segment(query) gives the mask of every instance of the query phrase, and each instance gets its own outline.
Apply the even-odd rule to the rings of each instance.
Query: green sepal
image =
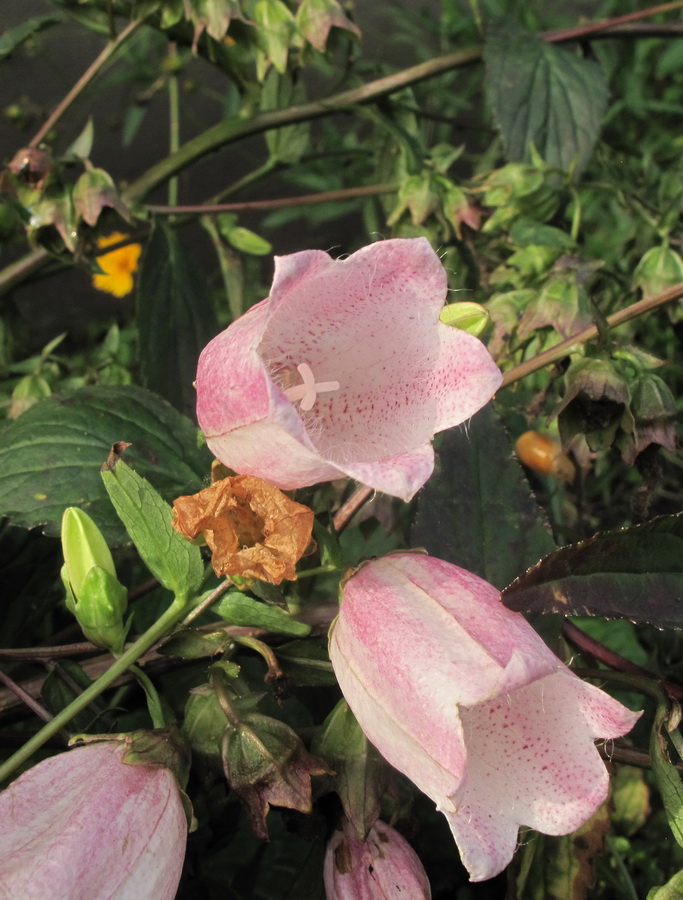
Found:
[[[117,655],[122,652],[125,641],[132,619],[124,623],[123,618],[127,608],[128,598],[128,591],[115,577],[99,566],[92,566],[81,583],[78,595],[74,593],[65,564],[60,572],[66,589],[66,606],[76,617],[85,637],[97,646],[110,650]]]
[[[312,747],[313,753],[326,761],[336,774],[336,790],[346,815],[353,825],[360,838],[364,840],[369,830],[380,815],[381,798],[385,788],[386,766],[377,750],[367,739],[346,702],[343,698],[327,717]]]

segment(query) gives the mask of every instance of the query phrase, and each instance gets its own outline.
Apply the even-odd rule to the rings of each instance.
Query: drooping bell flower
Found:
[[[2,896],[30,900],[117,900],[145,898],[168,900],[175,898],[182,870],[187,836],[187,822],[175,776],[168,768],[146,765],[124,764],[125,744],[107,742],[91,744],[46,759],[24,773],[0,794],[0,892]]]
[[[200,356],[196,383],[198,421],[215,456],[235,471],[259,476],[286,490],[346,476],[408,501],[433,471],[434,459],[431,441],[435,433],[466,421],[492,397],[502,377],[483,344],[470,334],[440,322],[439,315],[446,299],[447,277],[438,257],[425,238],[377,242],[340,261],[314,249],[277,258],[271,294],[209,343]]]
[[[376,821],[365,840],[361,840],[352,824],[345,817],[341,829],[334,832],[327,846],[324,867],[324,883],[327,900],[389,900],[398,896],[414,900],[431,900],[431,890],[424,868],[412,847],[397,831],[380,820]]]
[[[608,774],[593,740],[616,737],[630,730],[638,716],[601,690],[580,680],[552,653],[522,615],[504,608],[494,587],[478,577],[447,562],[419,554],[397,553],[365,564],[346,582],[338,618],[330,633],[330,657],[341,688],[362,729],[388,761],[433,800],[446,817],[472,881],[486,880],[504,869],[514,854],[520,825],[551,835],[571,834],[588,819],[608,796]]]

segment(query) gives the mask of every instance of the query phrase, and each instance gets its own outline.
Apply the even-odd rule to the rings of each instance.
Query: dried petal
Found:
[[[310,543],[314,516],[312,509],[291,500],[279,490],[267,482],[248,474],[223,479],[196,494],[180,497],[174,501],[173,527],[191,540],[203,535],[213,554],[211,563],[217,575],[236,575],[260,579],[277,585],[284,579],[296,579],[295,566]]]

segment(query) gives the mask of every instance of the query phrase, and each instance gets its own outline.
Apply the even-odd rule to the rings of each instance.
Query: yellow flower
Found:
[[[133,275],[137,269],[138,263],[142,248],[140,244],[133,243],[97,257],[97,263],[102,270],[103,274],[94,274],[92,278],[93,286],[97,289],[112,294],[117,297],[123,297],[132,291],[134,283]],[[128,236],[117,231],[107,236],[98,238],[98,247],[102,248],[125,240]]]

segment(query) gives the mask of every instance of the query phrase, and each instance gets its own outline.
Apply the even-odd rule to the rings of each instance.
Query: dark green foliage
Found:
[[[64,601],[58,536],[63,510],[72,504],[88,510],[113,550],[120,591],[130,593],[130,642],[150,637],[131,668],[52,737],[42,753],[59,751],[65,732],[150,729],[150,709],[185,730],[195,747],[188,793],[196,818],[177,900],[324,900],[322,873],[326,842],[343,805],[365,826],[379,811],[410,840],[428,871],[434,900],[674,900],[683,896],[682,740],[674,706],[658,682],[665,680],[680,700],[683,644],[683,495],[680,452],[683,381],[683,141],[683,45],[680,8],[655,15],[634,0],[572,5],[510,0],[355,0],[43,0],[39,16],[9,23],[0,38],[3,165],[0,184],[0,571],[0,667],[56,716],[112,666],[113,658],[89,647]],[[196,359],[209,338],[267,295],[275,256],[316,247],[341,257],[377,239],[426,236],[444,261],[452,301],[469,300],[479,324],[491,317],[485,343],[506,377],[494,403],[435,440],[436,471],[411,504],[375,496],[337,533],[331,524],[357,485],[333,482],[297,492],[316,513],[314,534],[295,581],[276,586],[239,577],[221,594],[203,549],[173,531],[170,503],[210,484],[211,458],[194,423]],[[627,740],[643,769],[622,765],[625,741],[603,746],[613,761],[611,802],[577,834],[556,837],[522,832],[511,870],[486,883],[470,884],[443,816],[385,763],[344,715],[326,641],[345,568],[410,545],[475,572],[497,587],[507,608],[525,613],[556,650],[563,616],[571,615],[598,647],[572,646],[564,657],[573,666],[600,664],[593,681],[645,713]],[[262,724],[322,758],[337,773],[313,776],[310,814],[278,805],[258,824],[269,843],[253,834],[242,802],[226,780],[224,739],[236,720]],[[92,285],[105,240],[115,232],[143,251],[119,284],[136,285],[114,299]],[[0,757],[10,757],[43,724],[7,687],[0,685]],[[82,46],[82,70],[95,66],[61,116],[47,118],[71,85],[59,81]],[[529,430],[541,434],[538,458],[517,461],[514,442]],[[103,474],[99,473],[116,441],[131,445]],[[598,23],[629,14],[632,20],[607,29]],[[630,662],[653,674],[623,675]],[[22,80],[34,66],[40,87]]]

